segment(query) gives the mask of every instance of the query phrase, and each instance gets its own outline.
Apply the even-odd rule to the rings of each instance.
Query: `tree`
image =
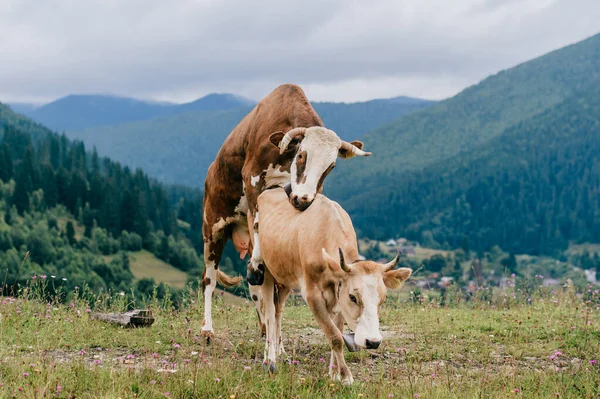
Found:
[[[124,270],[130,270],[130,263],[128,255],[124,250],[121,254],[121,256],[122,266]]]
[[[69,220],[66,226],[66,236],[68,241],[70,245],[74,245],[76,243],[75,234],[75,230],[72,222],[70,221]]]
[[[94,214],[90,207],[89,203],[86,203],[86,204],[83,210],[82,219],[85,228],[84,232],[84,236],[90,238],[92,237],[92,230],[94,226]]]
[[[33,163],[33,147],[28,147],[25,151],[24,157],[17,172],[15,191],[13,195],[12,202],[16,207],[19,213],[21,214],[28,210],[29,204],[29,196],[35,188],[35,181],[36,181]]]
[[[8,146],[4,142],[0,147],[0,181],[8,182],[13,176],[13,163]]]
[[[501,265],[506,269],[508,273],[515,273],[518,271],[517,268],[517,263],[516,258],[514,253],[510,253],[509,256],[506,257],[501,260]]]
[[[466,259],[470,259],[470,249],[469,238],[465,235],[463,235],[461,241],[461,248],[464,252],[466,257]]]
[[[13,218],[13,212],[12,207],[9,206],[8,205],[4,214],[4,220],[6,224],[10,226],[12,224]]]
[[[427,269],[433,272],[440,272],[446,265],[446,260],[443,255],[437,254],[432,256],[429,260],[426,265]]]

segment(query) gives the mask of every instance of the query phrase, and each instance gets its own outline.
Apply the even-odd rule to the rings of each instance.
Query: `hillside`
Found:
[[[29,109],[18,104],[15,111],[20,112],[38,122],[58,131],[73,130],[116,124],[131,121],[147,120],[161,116],[170,115],[193,111],[212,111],[232,109],[250,105],[252,101],[230,94],[210,94],[192,102],[181,104],[163,103],[144,101],[132,98],[104,95],[69,95],[37,108]]]
[[[95,146],[100,153],[134,167],[140,167],[151,175],[169,183],[186,184],[192,186],[202,186],[206,171],[228,134],[250,110],[251,106],[233,110],[208,112],[190,112],[144,121],[126,123],[118,125],[67,132],[69,137],[84,141],[89,147]],[[434,102],[408,98],[387,99],[358,103],[314,103],[313,105],[328,127],[336,131],[343,139],[356,139],[361,137],[368,131],[401,116],[430,106]]]
[[[365,234],[382,236],[398,233],[420,240],[428,234],[438,243],[459,246],[466,236],[471,246],[478,249],[487,249],[496,244],[506,250],[524,253],[555,253],[566,248],[570,242],[600,242],[600,92],[598,85],[574,95],[541,113],[504,130],[500,135],[468,152],[426,168],[422,171],[407,174],[394,187],[386,186],[380,188],[377,196],[355,197],[344,202],[351,204],[355,223]]]
[[[600,77],[600,34],[588,39],[555,51],[492,76],[452,97],[418,113],[408,115],[369,133],[363,138],[367,149],[373,152],[373,156],[360,162],[353,162],[339,169],[335,179],[328,179],[329,194],[347,205],[354,204],[362,194],[384,189],[391,191],[405,179],[404,175],[473,149],[500,135],[504,130],[559,103],[580,90],[598,84]],[[353,206],[355,213],[360,210]]]
[[[72,142],[17,114],[0,103],[0,263],[5,282],[10,282],[9,292],[15,287],[15,283],[26,284],[33,275],[57,276],[65,289],[86,285],[95,290],[102,288],[127,290],[133,287],[134,281],[127,253],[143,250],[179,269],[183,273],[192,272],[197,276],[204,264],[186,236],[198,236],[200,227],[192,210],[201,208],[199,192],[176,190],[179,195],[175,204],[171,199],[170,189],[150,179],[140,170],[133,171],[107,158],[99,158],[96,152],[88,153],[81,142]],[[179,227],[178,217],[184,218],[185,229]]]

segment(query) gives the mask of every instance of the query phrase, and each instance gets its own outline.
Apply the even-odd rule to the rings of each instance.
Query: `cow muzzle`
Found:
[[[314,200],[314,198],[309,198],[308,195],[299,196],[294,194],[293,194],[289,196],[289,198],[290,202],[294,208],[300,211],[304,211],[305,210],[311,205]]]

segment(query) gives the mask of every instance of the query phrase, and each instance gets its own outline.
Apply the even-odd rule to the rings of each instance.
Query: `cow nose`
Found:
[[[302,195],[304,196],[300,197],[297,195],[291,195],[290,197],[290,201],[292,205],[293,205],[295,209],[302,211],[306,210],[312,203],[312,200],[309,199],[308,195]]]
[[[371,340],[367,339],[365,345],[367,349],[376,349],[380,346],[381,342],[380,340]]]
[[[295,208],[299,208],[300,206],[300,202],[297,195],[293,195],[292,198],[292,203]]]

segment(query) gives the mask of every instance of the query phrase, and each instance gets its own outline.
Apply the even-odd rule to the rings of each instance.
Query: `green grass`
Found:
[[[592,302],[587,303],[566,289],[555,294],[543,293],[522,304],[509,293],[496,295],[493,306],[478,302],[462,303],[449,308],[430,303],[413,304],[390,298],[380,316],[384,343],[377,351],[346,354],[346,359],[356,381],[350,388],[331,382],[327,376],[329,349],[324,337],[306,306],[289,306],[284,313],[284,339],[290,363],[282,361],[275,375],[267,374],[262,367],[264,343],[259,336],[253,304],[230,305],[217,295],[215,312],[216,339],[208,346],[200,336],[202,307],[197,296],[188,297],[182,311],[169,311],[155,302],[150,303],[156,314],[156,323],[149,328],[127,330],[91,320],[85,302],[76,301],[69,305],[48,305],[32,300],[2,298],[0,307],[0,397],[103,397],[142,398],[169,397],[214,398],[344,397],[447,398],[568,397],[572,398],[595,397],[600,391],[600,365],[591,364],[600,354],[600,314],[597,294],[589,293]],[[125,306],[128,297],[117,297],[114,307]]]
[[[164,283],[176,288],[184,288],[187,281],[187,274],[184,272],[159,259],[153,254],[145,250],[130,253],[130,268],[136,280],[144,278],[153,278],[158,283]]]

